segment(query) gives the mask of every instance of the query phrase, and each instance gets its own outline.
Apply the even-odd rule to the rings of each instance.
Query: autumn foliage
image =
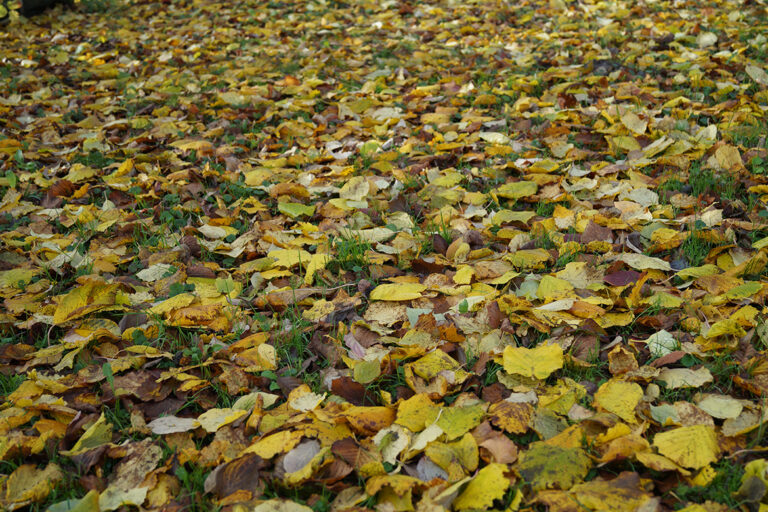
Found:
[[[138,0],[95,15],[80,3],[27,20],[13,11],[0,41],[0,504],[2,510],[211,510],[276,512],[498,510],[719,511],[768,507],[766,301],[768,294],[767,6],[761,1],[361,1],[153,2]]]

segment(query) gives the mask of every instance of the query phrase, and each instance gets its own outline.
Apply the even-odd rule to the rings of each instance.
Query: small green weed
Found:
[[[751,159],[750,164],[750,171],[754,174],[763,175],[768,173],[768,158],[764,158],[760,156],[756,156]]]

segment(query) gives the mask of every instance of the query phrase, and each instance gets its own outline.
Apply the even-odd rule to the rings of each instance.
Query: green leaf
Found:
[[[109,362],[105,362],[102,366],[102,372],[106,379],[106,380],[112,389],[114,394],[115,387],[114,389],[114,375],[111,366]]]
[[[16,176],[12,171],[8,170],[5,173],[5,177],[7,181],[10,188],[15,188],[18,181],[18,180]]]

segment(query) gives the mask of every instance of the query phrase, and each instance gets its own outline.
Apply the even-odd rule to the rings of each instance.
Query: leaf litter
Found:
[[[134,3],[104,15],[54,9],[30,22],[14,15],[2,39],[0,118],[2,389],[0,416],[0,507],[10,510],[326,510],[726,510],[767,504],[764,399],[768,389],[765,310],[768,255],[768,148],[765,6],[759,2],[573,2],[406,2]]]

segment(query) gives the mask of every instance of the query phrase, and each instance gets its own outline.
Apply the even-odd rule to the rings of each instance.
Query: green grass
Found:
[[[680,251],[685,258],[689,265],[694,267],[702,265],[714,245],[705,240],[698,234],[696,230],[693,230],[680,247]]]
[[[301,313],[293,304],[284,311],[281,317],[279,326],[280,334],[277,338],[275,347],[278,361],[278,367],[287,367],[287,369],[297,372],[302,369],[302,363],[313,354],[308,350],[308,345],[311,339],[311,333],[309,328],[312,324],[302,318]]]
[[[691,196],[698,197],[702,195],[712,195],[719,198],[731,200],[736,198],[738,193],[739,185],[732,176],[726,173],[716,173],[709,169],[702,169],[700,162],[695,162],[689,171],[689,184],[692,190]]]
[[[217,511],[222,508],[213,504],[210,499],[210,494],[205,493],[204,487],[204,483],[210,471],[198,465],[194,465],[190,471],[185,465],[179,465],[176,469],[175,474],[181,483],[180,500],[189,504],[183,509],[190,512],[206,512]]]
[[[555,203],[540,201],[536,205],[536,215],[543,217],[551,217],[555,209],[556,205]]]
[[[676,487],[670,494],[681,501],[675,509],[685,508],[686,502],[701,503],[712,501],[728,506],[732,510],[737,509],[740,504],[732,494],[739,489],[744,471],[743,466],[728,459],[724,459],[711,465],[716,472],[715,478],[705,487],[693,487],[683,484]]]
[[[326,268],[332,272],[338,274],[343,271],[348,271],[356,273],[365,273],[369,264],[369,259],[367,253],[371,248],[371,244],[357,236],[349,235],[336,238],[330,240],[330,244],[334,251],[334,256],[328,263]]]
[[[23,374],[6,375],[0,372],[0,394],[6,396],[16,390],[27,377]]]

